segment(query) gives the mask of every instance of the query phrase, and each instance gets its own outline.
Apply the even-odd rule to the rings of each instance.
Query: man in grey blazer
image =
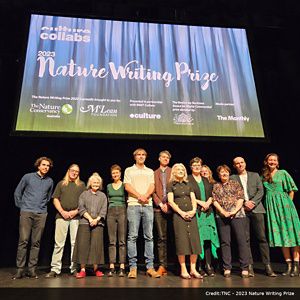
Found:
[[[263,185],[261,180],[259,174],[255,172],[248,172],[246,169],[246,163],[243,157],[235,157],[233,160],[233,166],[236,170],[237,174],[231,176],[231,179],[236,180],[240,183],[244,190],[245,196],[244,208],[246,213],[247,219],[247,229],[246,227],[247,240],[249,244],[249,275],[253,277],[254,275],[253,264],[253,260],[250,245],[250,224],[254,231],[254,235],[258,240],[261,257],[263,262],[265,266],[266,275],[271,277],[275,277],[277,276],[272,269],[270,262],[270,254],[269,247],[266,236],[265,227],[265,223],[264,218],[265,210],[261,201],[263,197],[264,193]]]

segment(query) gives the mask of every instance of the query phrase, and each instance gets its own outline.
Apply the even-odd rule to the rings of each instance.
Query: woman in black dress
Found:
[[[199,234],[197,226],[197,221],[195,216],[197,205],[195,195],[191,188],[187,182],[187,174],[185,166],[181,163],[177,163],[172,168],[170,182],[167,189],[168,195],[168,202],[174,211],[173,221],[175,236],[176,252],[181,269],[181,277],[185,279],[189,279],[192,277],[202,279],[203,277],[197,272],[196,267],[197,256],[201,253]],[[190,274],[188,273],[185,262],[185,257],[186,255],[190,256]]]

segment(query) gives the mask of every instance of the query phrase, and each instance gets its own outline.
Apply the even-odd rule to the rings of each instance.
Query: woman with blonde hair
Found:
[[[102,188],[102,179],[98,173],[93,173],[93,175],[88,179],[87,190],[82,193],[79,198],[79,205],[78,210],[81,217],[74,250],[73,258],[73,262],[80,264],[80,271],[76,276],[78,279],[86,277],[86,265],[93,265],[94,275],[101,278],[104,274],[98,269],[98,265],[104,263],[103,234],[104,223],[107,211],[107,199],[105,194],[100,191]]]
[[[209,166],[208,166],[204,164],[205,165],[202,165],[200,173],[201,176],[207,178],[210,184],[215,184],[216,182],[217,181],[213,178],[213,174]]]
[[[176,163],[172,168],[170,182],[168,185],[167,190],[168,202],[174,211],[173,218],[173,223],[175,236],[176,252],[181,269],[181,277],[184,279],[189,279],[192,277],[202,279],[203,277],[197,272],[196,267],[197,256],[201,253],[200,240],[197,225],[197,221],[195,216],[197,205],[195,195],[187,181],[187,174],[185,166],[180,163]],[[188,273],[185,261],[187,254],[190,258],[190,274]]]

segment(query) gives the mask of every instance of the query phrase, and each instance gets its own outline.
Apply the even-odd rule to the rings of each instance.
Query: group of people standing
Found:
[[[238,248],[241,277],[245,278],[254,276],[253,261],[250,244],[250,236],[254,236],[258,241],[261,257],[267,276],[276,277],[271,265],[269,247],[281,247],[287,268],[282,275],[299,276],[300,225],[299,218],[293,199],[297,187],[287,171],[279,169],[279,159],[277,154],[271,153],[266,156],[261,176],[257,173],[247,171],[244,157],[235,157],[232,164],[237,173],[232,175],[229,167],[225,164],[218,166],[216,171],[219,181],[214,180],[210,168],[202,163],[202,158],[194,157],[190,162],[190,176],[182,162],[169,167],[171,155],[167,149],[159,153],[159,167],[154,171],[144,165],[148,154],[144,149],[138,147],[133,153],[135,164],[125,169],[123,182],[121,166],[114,164],[111,168],[112,183],[108,184],[105,193],[101,192],[103,181],[98,173],[92,173],[86,186],[80,179],[80,170],[78,164],[72,164],[68,169],[63,179],[56,186],[53,193],[53,181],[48,175],[49,170],[53,165],[51,158],[41,157],[35,163],[38,172],[24,174],[15,191],[15,204],[20,209],[19,238],[16,262],[17,271],[12,279],[20,279],[26,275],[32,278],[38,278],[36,271],[41,239],[47,216],[47,205],[51,198],[57,211],[55,225],[55,241],[50,272],[46,274],[46,278],[53,278],[61,273],[63,252],[68,232],[70,232],[71,258],[70,272],[79,279],[87,276],[86,265],[93,265],[93,274],[99,278],[105,275],[99,268],[104,262],[104,253],[103,230],[107,226],[109,241],[109,269],[107,276],[117,275],[123,278],[126,274],[125,267],[128,258],[129,271],[127,277],[133,279],[137,278],[137,241],[141,225],[143,230],[144,254],[147,275],[153,278],[158,278],[168,273],[167,237],[168,225],[172,222],[174,230],[176,253],[180,267],[180,276],[184,279],[210,277],[216,276],[212,260],[218,258],[218,247],[220,250],[224,277],[230,277],[232,266],[232,232]],[[156,224],[159,268],[155,270],[154,265],[153,227]],[[30,244],[27,275],[25,271],[27,249]],[[189,271],[186,262],[187,256],[189,260]],[[267,222],[267,231],[265,227],[265,214]],[[117,261],[119,266],[116,270]]]

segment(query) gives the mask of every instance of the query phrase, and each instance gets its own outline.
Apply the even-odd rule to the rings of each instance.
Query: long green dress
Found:
[[[288,194],[291,191],[296,191],[298,190],[292,178],[286,170],[278,170],[273,177],[273,182],[271,183],[264,181],[263,184],[265,188],[265,204],[267,219],[269,243],[270,247],[292,247],[300,245],[300,223],[298,214],[295,206]]]
[[[196,215],[197,218],[198,232],[199,230],[201,248],[203,249],[205,239],[206,240],[211,241],[211,251],[214,258],[218,258],[217,254],[217,250],[220,246],[218,235],[214,213],[212,209],[211,209],[206,212],[201,212],[199,216],[198,211]],[[200,190],[201,200],[203,200],[207,201],[203,181],[201,180],[198,184]],[[203,250],[200,255],[200,259],[204,259],[205,254]]]

